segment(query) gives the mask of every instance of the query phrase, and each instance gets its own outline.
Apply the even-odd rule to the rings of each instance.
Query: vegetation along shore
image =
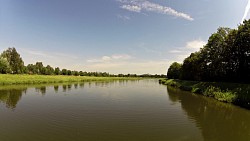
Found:
[[[248,84],[235,83],[221,82],[208,82],[194,81],[190,81],[174,79],[160,79],[158,83],[162,84],[178,88],[185,91],[189,91],[196,94],[200,94],[209,97],[215,98],[215,99],[220,101],[234,104],[245,108],[250,109],[250,85]]]
[[[167,75],[167,79],[161,79],[160,83],[180,88],[180,89],[190,91],[194,93],[198,93],[206,96],[213,97],[218,100],[242,106],[250,109],[250,84],[250,35],[249,37],[250,30],[250,20],[246,20],[241,24],[239,25],[237,29],[224,28],[222,27],[218,28],[217,32],[212,34],[209,38],[207,43],[205,46],[201,47],[199,51],[192,53],[181,63],[175,62],[169,67]]]
[[[0,85],[25,84],[34,84],[51,83],[55,83],[72,82],[76,82],[95,81],[105,81],[122,80],[137,80],[141,78],[137,77],[103,77],[85,76],[80,76],[56,75],[32,75],[20,74],[16,75],[10,74],[1,74],[0,77]]]

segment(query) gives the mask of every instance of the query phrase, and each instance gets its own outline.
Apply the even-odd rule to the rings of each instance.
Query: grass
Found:
[[[209,97],[211,97],[217,100],[224,102],[231,103],[250,109],[250,84],[231,83],[221,82],[210,82],[190,81],[183,80],[169,79],[161,79],[160,78],[159,83],[179,88],[185,91],[189,91],[193,93],[200,94]]]
[[[121,80],[137,80],[141,78],[125,77],[100,77],[82,76],[72,76],[54,75],[20,75],[4,74],[0,74],[0,85],[4,85],[23,84],[38,84],[55,83],[72,82],[76,82],[95,81],[104,81]]]

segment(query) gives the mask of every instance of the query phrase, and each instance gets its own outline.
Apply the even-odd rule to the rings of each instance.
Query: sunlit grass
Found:
[[[0,77],[0,85],[4,85],[19,84],[37,84],[54,83],[71,82],[75,82],[94,81],[103,81],[120,80],[137,80],[141,78],[127,77],[100,77],[82,76],[73,76],[55,75],[19,75],[5,74],[1,74]]]

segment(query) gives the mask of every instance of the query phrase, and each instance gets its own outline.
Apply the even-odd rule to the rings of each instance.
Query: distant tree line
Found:
[[[87,76],[106,77],[151,77],[155,78],[166,77],[166,75],[162,75],[154,74],[156,75],[146,74],[141,75],[133,74],[120,74],[116,75],[105,72],[94,72],[78,71],[74,71],[67,69],[61,69],[58,67],[55,68],[49,65],[45,66],[44,66],[42,62],[37,62],[34,64],[29,64],[25,67],[24,62],[19,54],[13,46],[13,48],[9,48],[1,53],[0,58],[0,74],[28,74],[47,75],[66,75],[83,76]]]
[[[224,28],[222,27],[218,28],[217,32],[212,34],[209,38],[207,44],[198,51],[193,53],[188,57],[184,60],[182,64],[175,62],[169,67],[167,75],[168,78],[179,79],[191,80],[202,81],[215,81],[238,82],[250,82],[250,20],[245,20],[242,25],[241,23],[237,29]]]

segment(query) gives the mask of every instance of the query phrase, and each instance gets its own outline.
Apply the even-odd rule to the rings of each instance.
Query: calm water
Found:
[[[92,82],[77,84],[60,84],[53,86],[28,86],[0,87],[0,141],[203,141],[237,141],[250,141],[250,111],[228,104],[223,103],[204,97],[195,95],[165,86],[158,84],[158,80],[141,80],[139,81]]]

